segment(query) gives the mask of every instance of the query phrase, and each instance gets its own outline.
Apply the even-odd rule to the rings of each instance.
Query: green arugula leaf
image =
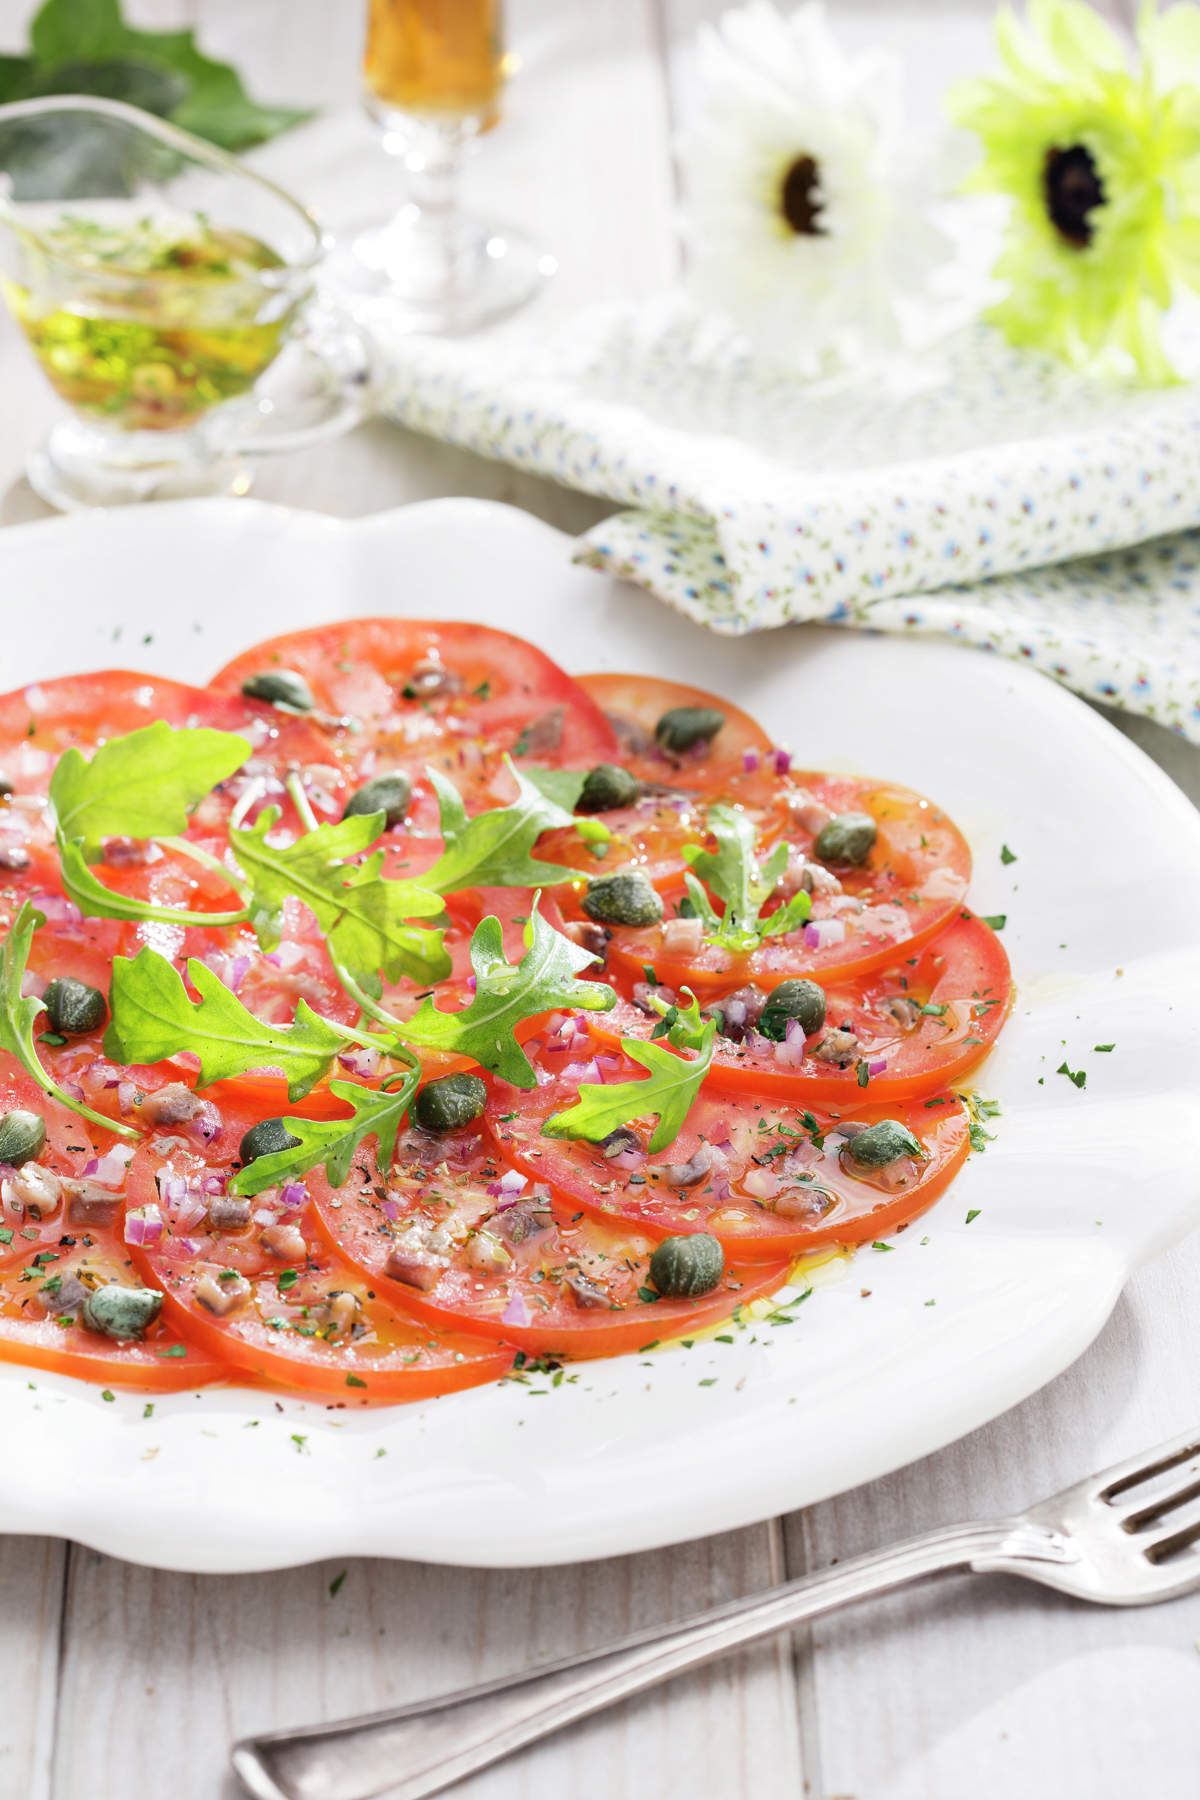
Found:
[[[530,855],[535,842],[544,830],[578,824],[572,813],[554,795],[566,791],[557,779],[559,771],[519,770],[506,755],[504,762],[518,784],[518,799],[509,806],[489,810],[468,819],[460,794],[451,782],[433,767],[426,770],[438,796],[445,847],[439,860],[420,877],[423,885],[443,894],[474,886],[548,886],[579,879],[578,869],[538,861]]]
[[[104,1038],[104,1053],[116,1062],[151,1064],[187,1050],[200,1057],[199,1087],[264,1068],[279,1068],[287,1078],[289,1099],[294,1101],[306,1095],[350,1039],[358,1036],[319,1017],[301,999],[292,1025],[271,1025],[257,1019],[203,962],[188,960],[188,976],[201,998],[192,1002],[180,975],[164,956],[146,947],[133,959],[114,957],[110,995],[111,1017]]]
[[[741,953],[756,948],[765,937],[792,931],[806,922],[811,912],[811,897],[802,891],[763,920],[760,911],[787,867],[788,845],[781,840],[761,866],[755,855],[756,831],[746,815],[718,802],[709,809],[707,827],[718,843],[716,854],[696,844],[684,847],[683,854],[694,872],[685,877],[689,895],[709,941]],[[697,874],[724,905],[723,915],[717,915]]]
[[[665,1036],[678,1048],[697,1049],[701,1047],[708,1021],[702,1017],[698,1001],[690,989],[685,986],[680,989],[681,996],[686,996],[689,1003],[682,1007],[679,1002],[667,1003],[657,994],[650,994],[650,1002],[660,1014],[660,1022],[650,1035],[654,1041]]]
[[[323,1162],[330,1185],[338,1188],[347,1180],[355,1153],[368,1136],[374,1135],[378,1142],[378,1169],[385,1177],[393,1159],[397,1133],[423,1075],[420,1065],[414,1057],[411,1069],[386,1079],[378,1089],[340,1079],[329,1082],[330,1092],[353,1107],[352,1117],[340,1120],[309,1120],[287,1115],[287,1130],[301,1141],[295,1146],[255,1160],[232,1177],[231,1190],[249,1196],[301,1176]]]
[[[80,842],[67,843],[60,838],[58,843],[63,891],[86,916],[160,922],[177,925],[195,924],[210,928],[245,922],[249,915],[245,909],[220,912],[193,912],[178,908],[162,907],[108,888],[94,875],[85,861]]]
[[[136,65],[143,85],[150,71],[173,76],[157,99],[174,123],[231,151],[250,148],[310,117],[310,112],[293,108],[260,106],[249,98],[233,66],[210,59],[198,49],[192,31],[154,32],[135,29],[124,23],[117,0],[46,0],[31,25],[31,44],[39,91],[80,91],[79,87],[46,86],[48,80],[74,65],[73,81],[79,82],[79,65]],[[142,87],[142,103],[153,96]],[[114,97],[133,98],[123,91]]]
[[[451,960],[444,948],[444,932],[418,928],[407,922],[413,918],[441,917],[445,909],[441,897],[416,881],[385,879],[382,874],[384,851],[378,851],[360,865],[342,860],[362,853],[383,833],[384,814],[354,815],[338,823],[319,826],[288,846],[274,847],[266,841],[279,816],[279,808],[265,808],[250,829],[230,828],[230,845],[255,895],[250,917],[263,948],[270,949],[279,941],[281,907],[290,895],[300,899],[314,913],[335,959],[345,965],[356,979],[369,986],[382,971],[390,981],[407,975],[422,983],[443,979],[451,970]]]
[[[174,836],[186,830],[189,812],[221,781],[233,774],[252,753],[250,743],[240,735],[209,729],[177,729],[160,720],[101,745],[88,761],[72,746],[59,758],[48,789],[57,831],[63,841],[77,841],[87,862],[98,860],[105,837],[125,836],[137,839]]]
[[[467,1007],[455,1013],[440,1013],[428,999],[413,1017],[398,1028],[406,1042],[467,1056],[514,1086],[531,1089],[536,1083],[533,1067],[514,1036],[514,1027],[523,1020],[564,1006],[588,1010],[609,1010],[616,1002],[615,992],[604,984],[579,982],[578,974],[598,959],[551,926],[539,913],[536,895],[524,933],[527,951],[515,967],[504,959],[501,922],[492,915],[480,922],[472,937],[470,956],[476,980],[475,996]]]
[[[133,1128],[114,1121],[71,1097],[52,1078],[38,1057],[33,1036],[34,1022],[44,1009],[41,1000],[32,996],[22,996],[21,991],[34,931],[45,923],[45,916],[25,901],[0,948],[0,1048],[12,1055],[45,1091],[76,1114],[120,1136],[135,1140],[140,1134]]]
[[[591,1084],[581,1089],[575,1105],[547,1120],[541,1129],[544,1136],[578,1138],[597,1143],[618,1127],[643,1116],[655,1114],[659,1120],[648,1146],[653,1154],[665,1149],[680,1132],[712,1061],[716,1036],[715,1021],[705,1022],[695,1060],[685,1060],[652,1042],[622,1038],[622,1050],[649,1071],[649,1079],[611,1085]]]

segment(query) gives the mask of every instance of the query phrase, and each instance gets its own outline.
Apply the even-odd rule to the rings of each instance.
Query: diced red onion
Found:
[[[505,1170],[495,1183],[490,1184],[487,1190],[491,1197],[511,1197],[522,1192],[528,1184],[529,1177],[516,1169]]]
[[[275,1213],[271,1209],[261,1207],[252,1214],[252,1221],[259,1225],[266,1226],[276,1223]]]
[[[774,755],[776,773],[781,775],[789,772],[792,764],[792,753],[785,749],[776,748]]]
[[[610,1167],[625,1170],[636,1170],[644,1164],[647,1158],[647,1152],[632,1145],[618,1151],[606,1160]]]
[[[780,1067],[797,1068],[802,1064],[804,1056],[804,1040],[802,1032],[798,1037],[793,1037],[790,1033],[785,1040],[775,1043],[772,1048],[773,1061]]]
[[[720,1204],[728,1202],[732,1197],[732,1191],[730,1178],[727,1174],[723,1173],[714,1177],[710,1184],[712,1198]]]
[[[868,1074],[872,1077],[879,1075],[885,1072],[888,1066],[888,1062],[886,1058],[880,1058],[868,1062]]]
[[[79,908],[65,896],[52,893],[46,893],[33,896],[32,904],[46,919],[49,924],[73,924],[81,922],[83,916]]]
[[[201,1185],[201,1191],[207,1195],[222,1195],[226,1192],[228,1178],[225,1174],[214,1173],[205,1176]]]
[[[611,1053],[601,1053],[596,1056],[595,1061],[602,1079],[607,1080],[621,1068],[621,1057]]]
[[[136,1103],[137,1091],[136,1084],[130,1080],[120,1080],[117,1084],[117,1097],[119,1110],[123,1116],[131,1113]]]
[[[60,1083],[61,1089],[73,1099],[80,1102],[84,1101],[84,1091],[80,1083],[64,1078]]]
[[[818,950],[842,942],[846,935],[846,925],[841,919],[823,919],[815,921],[811,920],[804,926],[803,934],[806,947]]]
[[[566,1047],[571,1055],[580,1055],[589,1048],[591,1040],[585,1032],[573,1032],[570,1043]]]
[[[27,969],[23,974],[20,986],[20,997],[41,997],[47,984],[44,979],[34,971]]]
[[[202,1247],[199,1241],[187,1236],[173,1238],[173,1248],[181,1255],[185,1257],[194,1257]]]
[[[142,1245],[160,1242],[165,1224],[161,1213],[156,1204],[150,1203],[142,1208],[126,1213],[124,1236],[125,1242],[132,1245]]]
[[[466,978],[465,986],[468,993],[474,995],[476,991],[476,982],[477,978],[473,974]]]
[[[188,1194],[184,1200],[173,1209],[173,1221],[177,1230],[187,1232],[204,1221],[207,1214],[207,1205],[198,1195]]]
[[[310,1197],[306,1185],[302,1183],[288,1183],[281,1188],[279,1197],[281,1205],[287,1209],[296,1209],[305,1206],[308,1202]]]
[[[394,1221],[400,1217],[400,1207],[396,1201],[389,1199],[385,1199],[381,1204],[381,1210],[388,1219]]]
[[[164,1167],[158,1171],[158,1185],[161,1198],[170,1207],[176,1206],[187,1197],[187,1183],[183,1177]]]
[[[790,1018],[785,1031],[786,1040],[793,1045],[798,1041],[803,1042],[805,1035],[802,1023],[798,1018]]]
[[[739,1027],[745,1024],[747,1015],[747,1007],[744,1001],[729,998],[725,1003],[722,1009],[728,1023]]]
[[[759,767],[760,757],[757,749],[749,748],[743,752],[742,762],[744,771],[748,773],[756,771]]]
[[[501,1323],[519,1327],[526,1327],[530,1325],[531,1320],[525,1300],[522,1294],[518,1291],[513,1293],[501,1317]]]
[[[561,1072],[561,1079],[574,1082],[594,1083],[602,1080],[594,1057],[586,1062],[571,1061]]]
[[[362,1077],[370,1077],[376,1073],[381,1059],[381,1054],[376,1048],[368,1047],[351,1048],[339,1053],[338,1062],[347,1070]]]
[[[195,1115],[185,1123],[184,1130],[206,1144],[210,1143],[219,1135],[222,1128],[222,1118],[214,1103],[206,1101]]]
[[[86,1178],[94,1176],[99,1166],[99,1157],[93,1156],[87,1162],[81,1171],[81,1175]]]

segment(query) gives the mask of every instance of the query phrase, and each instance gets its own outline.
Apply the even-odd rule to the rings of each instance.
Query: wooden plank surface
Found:
[[[0,1539],[0,1800],[233,1800],[225,1751],[238,1731],[326,1718],[479,1679],[758,1587],[942,1519],[1008,1507],[1189,1421],[1194,1410],[1200,1244],[1189,1244],[1138,1274],[1101,1339],[1068,1374],[987,1429],[915,1467],[792,1519],[670,1551],[555,1571],[467,1572],[361,1562],[231,1580],[162,1575],[47,1540]],[[1200,1758],[1200,1602],[1132,1615],[1089,1611],[1012,1584],[960,1581],[890,1601],[671,1686],[455,1790],[479,1800],[560,1794],[576,1800],[673,1800],[684,1794],[733,1800],[1010,1800],[1113,1800],[1151,1791],[1157,1800],[1193,1800]],[[511,34],[525,61],[503,127],[486,142],[468,183],[475,204],[540,230],[563,264],[552,306],[666,285],[676,268],[670,135],[687,100],[693,27],[721,9],[713,0],[516,0]],[[258,490],[265,498],[349,516],[444,492],[510,500],[573,532],[603,516],[605,505],[382,424],[265,467]],[[200,24],[207,48],[236,60],[265,97],[350,105],[357,88],[358,0],[131,0],[139,22]],[[850,41],[891,41],[908,59],[910,104],[925,117],[948,76],[985,59],[991,6],[980,0],[836,0],[831,10]],[[324,123],[266,152],[338,224],[387,195],[390,176],[366,129]],[[0,325],[0,524],[44,515],[19,473],[23,452],[55,414],[23,347],[5,322]],[[1138,722],[1127,728],[1200,799],[1200,755]],[[32,5],[0,0],[0,49],[18,43]],[[1129,20],[1133,0],[1112,0],[1112,16]]]

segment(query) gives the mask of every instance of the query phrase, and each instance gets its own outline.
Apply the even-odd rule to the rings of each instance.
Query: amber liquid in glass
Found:
[[[385,108],[433,119],[471,119],[481,131],[497,122],[503,77],[502,0],[370,0],[364,74],[370,94]]]

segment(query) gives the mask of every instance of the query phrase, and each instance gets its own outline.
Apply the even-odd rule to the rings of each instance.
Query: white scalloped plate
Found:
[[[337,1554],[397,1555],[458,1564],[515,1565],[614,1555],[717,1531],[809,1504],[927,1453],[993,1417],[1060,1372],[1096,1336],[1133,1266],[1181,1237],[1200,1217],[1200,929],[1200,817],[1155,765],[1069,694],[1021,667],[949,646],[809,628],[720,641],[631,588],[570,565],[568,540],[525,515],[486,503],[448,499],[349,524],[244,502],[197,502],[12,528],[0,537],[0,591],[7,606],[3,687],[114,661],[200,682],[250,639],[339,616],[389,611],[476,619],[527,634],[571,670],[636,667],[709,686],[741,703],[809,763],[886,774],[938,798],[967,832],[975,854],[974,905],[1003,913],[1020,996],[1000,1045],[978,1079],[1004,1106],[995,1140],[890,1255],[864,1250],[838,1281],[820,1285],[793,1326],[746,1332],[735,1341],[576,1366],[562,1386],[502,1384],[406,1408],[343,1413],[236,1389],[157,1399],[149,1421],[140,1398],[0,1366],[0,1515],[7,1531],[60,1533],[141,1563],[199,1571],[259,1570]],[[1088,1072],[1084,1091],[1054,1072],[1063,1061]]]

